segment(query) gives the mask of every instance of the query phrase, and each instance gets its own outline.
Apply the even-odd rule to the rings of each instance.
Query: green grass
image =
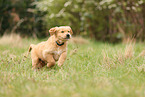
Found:
[[[21,42],[21,46],[14,46],[11,44],[1,44],[0,47],[0,97],[145,97],[145,57],[139,55],[145,48],[144,43],[136,43],[132,48],[124,44],[112,44],[92,41],[88,44],[76,44],[70,43],[68,46],[68,54],[67,59],[61,69],[57,65],[50,69],[45,67],[40,70],[36,72],[31,69],[32,68],[30,54],[27,58],[23,57],[25,56],[28,50],[29,44],[34,43],[38,43],[42,40],[23,39]],[[132,52],[125,56],[125,52],[128,49]]]

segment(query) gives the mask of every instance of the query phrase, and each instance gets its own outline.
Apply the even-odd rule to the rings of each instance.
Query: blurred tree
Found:
[[[142,0],[57,0],[57,2],[54,0],[42,0],[40,1],[35,3],[37,10],[46,12],[48,13],[44,16],[44,20],[48,28],[50,28],[54,26],[63,25],[70,25],[73,29],[75,33],[76,34],[88,36],[95,38],[99,40],[108,40],[113,42],[114,41],[118,40],[125,39],[128,37],[133,37],[143,39],[145,38],[144,32],[145,34],[144,25],[144,11],[143,13],[144,5],[144,1]]]
[[[32,5],[32,2],[34,2],[34,0],[0,0],[0,34],[3,35],[5,33],[11,33],[16,32],[14,33],[19,33],[23,36],[27,35],[35,37],[40,36],[40,37],[45,36],[45,34],[42,29],[45,29],[45,26],[41,26],[43,25],[42,19],[41,21],[41,17],[42,17],[44,13],[43,12],[39,12],[35,13],[34,11],[35,7],[35,5]]]
[[[67,25],[71,26],[73,30],[75,35],[79,35],[88,36],[95,39],[100,40],[115,42],[119,40],[124,40],[129,37],[134,37],[138,39],[145,40],[145,26],[144,28],[145,20],[145,15],[144,11],[145,7],[145,0],[56,0],[21,0],[0,0],[0,30],[3,34],[5,31],[10,32],[15,32],[32,36],[37,37],[37,36],[42,37],[47,35],[48,31],[51,27],[63,25]]]

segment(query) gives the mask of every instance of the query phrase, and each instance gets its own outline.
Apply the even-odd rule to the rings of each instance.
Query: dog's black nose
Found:
[[[70,38],[70,35],[69,34],[65,35],[68,37],[66,38]]]

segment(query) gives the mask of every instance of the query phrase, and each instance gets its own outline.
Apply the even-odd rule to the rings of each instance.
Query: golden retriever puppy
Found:
[[[51,67],[55,65],[56,61],[58,61],[58,66],[62,66],[66,58],[67,54],[67,42],[71,37],[72,33],[73,35],[72,29],[68,26],[62,26],[58,27],[55,27],[50,29],[49,31],[50,35],[51,35],[47,41],[43,42],[40,43],[36,45],[32,44],[31,44],[29,48],[29,52],[31,51],[32,67],[32,69],[35,69],[43,67],[46,63],[47,65],[47,67]]]

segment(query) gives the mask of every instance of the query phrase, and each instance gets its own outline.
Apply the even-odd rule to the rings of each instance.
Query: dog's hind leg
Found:
[[[46,65],[45,61],[44,61],[40,59],[39,60],[39,64],[38,62],[37,68],[39,69],[45,66]]]
[[[39,58],[37,57],[33,57],[32,62],[32,69],[37,69],[38,67],[37,66],[39,62]]]

